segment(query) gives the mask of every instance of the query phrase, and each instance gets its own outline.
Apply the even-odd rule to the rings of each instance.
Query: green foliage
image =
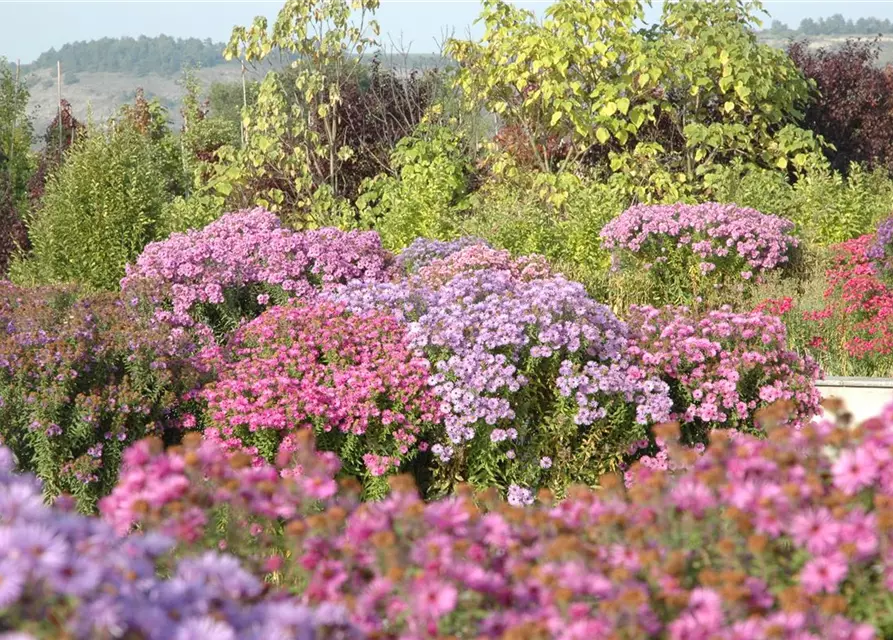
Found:
[[[216,195],[231,206],[261,205],[274,212],[284,212],[298,227],[314,224],[307,212],[313,210],[312,193],[321,187],[333,194],[338,194],[340,166],[355,153],[349,146],[340,146],[338,107],[342,102],[341,87],[359,73],[364,52],[376,42],[368,34],[378,35],[378,25],[373,21],[365,22],[366,14],[378,8],[378,0],[287,0],[269,31],[266,18],[257,17],[251,27],[235,27],[225,53],[227,59],[239,58],[248,64],[263,61],[276,51],[292,59],[290,75],[269,73],[259,87],[256,104],[242,112],[246,140],[241,148],[225,147],[221,150],[223,165],[210,184]],[[299,99],[290,102],[286,98],[292,90]]]
[[[365,182],[356,203],[363,223],[377,230],[381,236],[383,244],[390,249],[405,247],[417,237],[444,238],[454,235],[457,231],[458,216],[468,208],[469,177],[472,170],[461,138],[445,126],[423,125],[413,135],[398,142],[391,158],[391,167],[396,175],[383,174]]]
[[[194,194],[187,197],[178,196],[169,202],[164,203],[161,209],[156,229],[156,236],[160,239],[166,238],[173,233],[184,232],[195,229],[201,229],[220,217],[224,212],[216,200],[203,194]]]
[[[747,167],[740,163],[734,163],[718,170],[706,184],[705,190],[714,201],[736,203],[790,219],[798,225],[799,233],[809,244],[823,247],[873,232],[879,222],[888,216],[893,207],[893,181],[884,170],[866,171],[858,165],[852,165],[848,177],[831,170],[824,163],[801,174],[793,184],[776,171]]]
[[[116,289],[126,263],[134,261],[147,243],[159,237],[158,223],[164,205],[172,196],[171,189],[181,182],[179,162],[172,150],[168,138],[152,139],[157,130],[151,119],[148,127],[124,118],[105,130],[96,128],[73,145],[63,165],[48,181],[41,208],[27,220],[33,251],[30,257],[11,266],[11,277],[18,282],[38,282],[49,283],[78,282],[96,289]]]
[[[510,125],[519,125],[527,137],[540,169],[546,172],[558,167],[538,143],[549,134],[571,137],[570,161],[578,159],[596,144],[605,144],[614,136],[623,144],[642,126],[655,102],[651,94],[665,70],[649,60],[644,48],[645,42],[636,31],[636,21],[644,16],[639,0],[562,0],[547,8],[545,21],[540,25],[531,11],[519,9],[501,0],[486,0],[480,20],[487,30],[480,42],[452,40],[448,49],[461,65],[455,84],[469,99],[479,102]]]
[[[6,187],[11,189],[13,200],[16,204],[23,202],[29,179],[33,170],[33,159],[30,152],[33,132],[32,125],[27,113],[27,109],[30,96],[28,89],[23,83],[17,80],[15,70],[9,66],[4,58],[0,57],[0,170],[5,176]]]
[[[644,4],[637,0],[560,0],[548,8],[542,24],[528,11],[519,10],[500,0],[487,0],[482,17],[486,31],[481,42],[451,41],[450,50],[461,64],[456,85],[468,99],[496,113],[505,125],[520,129],[541,172],[561,171],[583,161],[613,170],[613,183],[638,200],[680,199],[696,191],[695,181],[736,157],[758,166],[782,169],[804,166],[819,147],[811,134],[792,125],[800,116],[799,104],[808,97],[808,84],[784,53],[758,42],[749,25],[762,5],[748,0],[723,0],[707,3],[690,0],[666,1],[660,25],[647,29],[638,27]]]
[[[239,144],[241,133],[239,123],[230,121],[223,117],[217,117],[209,114],[209,102],[202,103],[199,98],[200,84],[192,71],[184,73],[183,84],[186,90],[181,109],[183,124],[180,137],[184,166],[187,171],[197,169],[195,164],[213,162],[217,149],[225,145],[235,146]]]
[[[603,293],[604,278],[609,266],[609,254],[602,249],[599,233],[606,223],[625,209],[628,203],[620,192],[593,176],[579,176],[570,173],[546,174],[534,171],[514,173],[511,178],[495,179],[486,182],[473,196],[472,214],[462,221],[463,234],[484,238],[495,247],[506,249],[515,255],[538,254],[546,256],[558,271],[587,285],[591,292]]]
[[[208,100],[209,114],[213,117],[220,118],[232,123],[240,130],[242,122],[242,112],[243,106],[254,105],[257,99],[260,83],[254,80],[245,82],[245,91],[243,96],[242,82],[212,82],[208,90]]]

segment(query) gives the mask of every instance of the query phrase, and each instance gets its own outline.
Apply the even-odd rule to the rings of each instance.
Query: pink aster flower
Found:
[[[833,465],[832,470],[835,486],[849,496],[869,486],[877,479],[878,469],[875,458],[863,446],[855,450],[849,450],[843,451]]]
[[[811,560],[802,568],[800,575],[800,582],[806,593],[815,594],[823,592],[830,593],[836,592],[840,584],[849,571],[845,556],[839,552],[828,556],[818,557]]]

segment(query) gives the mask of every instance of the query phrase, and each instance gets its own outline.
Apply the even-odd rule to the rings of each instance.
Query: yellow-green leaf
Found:
[[[596,137],[601,144],[605,144],[610,138],[610,134],[607,129],[603,127],[599,127],[596,131]]]

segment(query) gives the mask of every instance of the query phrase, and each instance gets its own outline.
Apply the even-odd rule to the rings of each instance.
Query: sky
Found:
[[[225,42],[235,24],[248,25],[256,15],[275,16],[284,0],[0,0],[0,56],[26,64],[51,47],[58,48],[68,42],[111,37],[167,34],[174,37],[196,37]],[[401,49],[417,53],[435,52],[445,32],[455,31],[456,35],[477,34],[481,29],[471,27],[481,7],[478,0],[382,0],[377,16],[384,37],[403,44]],[[893,0],[764,0],[764,5],[774,19],[778,19],[794,27],[805,17],[816,18],[841,12],[846,18],[873,17],[893,19]],[[551,0],[515,0],[518,4],[541,12]],[[658,11],[659,1],[655,0],[652,16]]]

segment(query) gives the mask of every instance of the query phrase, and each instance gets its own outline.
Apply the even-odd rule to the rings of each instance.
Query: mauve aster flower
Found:
[[[800,573],[800,583],[805,591],[811,594],[824,593],[833,593],[837,591],[841,582],[846,576],[848,572],[848,565],[845,556],[840,552],[829,555],[817,557],[807,562]]]
[[[869,451],[861,448],[854,450],[843,451],[832,467],[835,485],[842,491],[848,495],[852,495],[872,484],[877,479],[877,463]]]

